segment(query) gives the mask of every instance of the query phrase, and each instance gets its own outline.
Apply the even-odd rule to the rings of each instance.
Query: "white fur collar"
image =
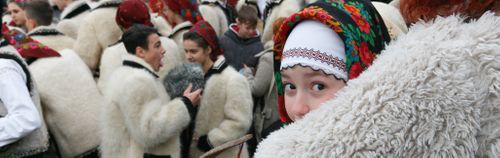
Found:
[[[47,33],[62,34],[62,33],[58,31],[55,27],[56,26],[51,25],[49,26],[39,26],[35,28],[29,32],[28,33],[27,35],[30,36],[34,35],[32,34],[41,33]]]
[[[172,36],[179,32],[182,29],[186,28],[190,28],[194,25],[189,21],[185,21],[181,23],[176,25],[172,30],[172,33],[168,36]]]
[[[158,76],[157,72],[155,71],[154,70],[150,64],[143,60],[143,59],[129,53],[126,53],[126,56],[125,54],[123,58],[124,60],[122,61],[131,61],[139,64],[147,69],[151,72]]]
[[[88,5],[85,0],[77,0],[73,2],[67,6],[66,7],[62,12],[60,16],[61,19],[63,19],[69,14],[80,7],[80,6],[87,5]]]

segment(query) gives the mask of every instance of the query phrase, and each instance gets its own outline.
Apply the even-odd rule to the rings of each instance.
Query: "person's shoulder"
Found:
[[[236,69],[231,66],[226,67],[224,70],[223,70],[221,74],[225,77],[222,77],[229,81],[235,81],[237,82],[242,81],[246,81],[246,78],[241,74],[237,71],[236,70]]]

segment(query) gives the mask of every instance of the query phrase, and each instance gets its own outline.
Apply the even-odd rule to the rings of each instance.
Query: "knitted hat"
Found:
[[[210,58],[214,61],[218,58],[216,57],[223,54],[223,50],[219,47],[218,41],[215,30],[213,28],[209,23],[203,20],[198,22],[193,26],[192,26],[189,32],[194,32],[203,38],[208,44],[212,50],[211,55],[210,53]]]
[[[322,23],[335,32],[343,42],[345,54],[345,71],[347,74],[347,80],[354,79],[372,63],[376,56],[384,49],[385,43],[391,41],[383,20],[370,2],[363,0],[341,0],[337,1],[325,0],[319,0],[318,2],[311,4],[299,12],[291,15],[284,21],[274,38],[274,64],[275,76],[278,92],[278,109],[280,113],[280,117],[283,122],[292,122],[286,112],[284,105],[284,89],[282,85],[280,70],[284,52],[285,44],[291,32],[301,21],[312,20]],[[336,57],[331,58],[324,56],[313,56],[317,62],[329,61]],[[309,51],[308,45],[303,45],[304,51]],[[312,39],[316,42],[325,42],[321,39]],[[301,54],[307,55],[308,53],[302,52]],[[311,48],[315,51],[322,51]]]
[[[134,24],[142,24],[144,25],[153,27],[148,9],[146,5],[143,1],[139,0],[124,0],[119,6],[116,13],[116,17],[115,19],[118,25],[119,25],[125,29],[127,29]]]
[[[196,0],[166,0],[166,3],[169,9],[178,14],[186,20],[189,21],[194,24],[195,23],[201,20],[202,20],[202,18],[197,9],[197,4]]]

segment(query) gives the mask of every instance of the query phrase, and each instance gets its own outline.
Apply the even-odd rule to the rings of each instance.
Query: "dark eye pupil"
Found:
[[[324,89],[324,85],[320,84],[316,84],[318,90],[320,90]]]

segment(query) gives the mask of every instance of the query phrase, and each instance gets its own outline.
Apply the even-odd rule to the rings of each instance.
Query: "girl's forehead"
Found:
[[[285,68],[281,70],[282,76],[302,76],[307,77],[320,76],[324,76],[326,77],[330,75],[328,75],[321,70],[315,70],[312,68],[308,66],[295,65],[295,66],[289,68]]]

